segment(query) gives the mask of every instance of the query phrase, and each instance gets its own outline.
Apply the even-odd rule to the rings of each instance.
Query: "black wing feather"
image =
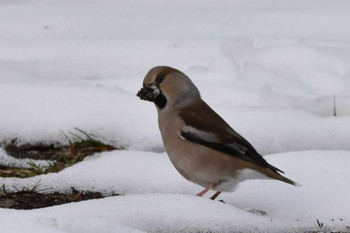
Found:
[[[268,167],[277,172],[278,170],[278,172],[285,173],[284,172],[277,168],[271,165],[258,153],[256,151],[239,144],[235,143],[231,144],[223,144],[215,142],[210,142],[204,139],[193,133],[181,131],[181,137],[185,138],[185,139],[194,143],[197,143],[202,145],[213,149],[227,154],[233,156],[237,157],[244,160],[258,164],[264,167]]]

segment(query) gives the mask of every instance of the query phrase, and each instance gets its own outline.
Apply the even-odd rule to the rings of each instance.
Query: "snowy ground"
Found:
[[[40,179],[42,187],[63,191],[72,186],[82,189],[91,189],[107,193],[119,193],[123,195],[109,198],[29,211],[0,209],[1,230],[5,232],[71,232],[207,232],[257,231],[278,232],[305,231],[318,228],[316,218],[329,230],[350,231],[350,204],[349,200],[350,128],[350,1],[315,0],[286,2],[281,0],[215,1],[134,1],[90,0],[86,1],[2,0],[0,4],[0,141],[8,141],[17,138],[19,143],[51,142],[67,143],[61,132],[78,127],[113,145],[125,147],[127,151],[103,153],[93,156],[74,166],[59,173],[26,179],[0,178],[0,184],[30,187]],[[143,77],[150,68],[157,65],[174,66],[189,75],[200,90],[204,99],[235,129],[248,139],[274,165],[285,171],[288,177],[297,181],[304,186],[297,188],[273,181],[245,181],[236,192],[221,195],[226,204],[192,196],[201,188],[189,183],[177,174],[164,152],[157,126],[155,106],[138,99],[135,93],[140,89]],[[249,213],[247,208],[267,211],[265,216]],[[4,151],[0,148],[0,161],[11,163]]]

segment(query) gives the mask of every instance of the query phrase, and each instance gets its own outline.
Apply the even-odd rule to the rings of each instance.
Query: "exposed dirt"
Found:
[[[39,166],[33,162],[29,162],[29,168],[12,167],[0,164],[0,177],[14,177],[23,178],[60,171],[81,161],[87,156],[100,152],[114,150],[118,149],[95,139],[93,135],[89,134],[82,130],[75,128],[75,132],[69,132],[70,137],[63,133],[69,143],[61,146],[52,144],[46,145],[41,143],[18,145],[15,139],[8,143],[0,143],[0,146],[4,148],[7,154],[16,158],[22,159],[39,160],[48,160],[48,166]],[[78,191],[72,188],[65,193],[53,192],[55,193],[44,193],[36,191],[40,184],[32,189],[26,190],[18,190],[14,192],[7,191],[4,185],[0,189],[0,208],[27,209],[41,208],[51,206],[67,203],[99,198],[103,197],[102,193],[89,191]]]
[[[99,152],[115,150],[116,148],[110,145],[107,145],[95,140],[85,139],[70,144],[68,145],[56,146],[52,144],[50,145],[40,144],[42,143],[34,144],[30,144],[18,145],[14,142],[3,145],[3,147],[8,155],[10,155],[16,158],[23,159],[27,158],[34,160],[47,160],[64,162],[64,164],[68,160],[73,160],[80,161],[87,156]]]
[[[85,200],[103,198],[102,194],[98,192],[84,191],[78,191],[73,188],[69,194],[56,192],[47,194],[40,193],[36,191],[32,190],[25,190],[14,192],[8,192],[0,191],[0,207],[3,208],[20,209],[24,210],[40,208],[46,207],[68,203],[73,202],[77,202]]]
[[[23,145],[19,146],[17,145],[13,142],[8,144],[4,146],[4,148],[7,154],[20,159],[29,158],[35,160],[59,160],[64,154],[62,147],[56,146],[52,144],[50,145],[46,145],[39,143],[34,145],[28,144]]]
[[[75,128],[75,132],[69,132],[71,137],[69,137],[63,133],[69,143],[66,145],[57,145],[51,144],[47,145],[42,143],[18,145],[17,140],[15,139],[8,143],[2,142],[0,146],[3,147],[7,154],[18,159],[28,159],[33,160],[27,164],[30,164],[29,168],[19,168],[2,165],[0,163],[0,177],[16,177],[23,178],[60,171],[81,161],[87,156],[104,151],[116,150],[117,148],[106,144],[94,138],[92,134],[87,133],[81,129]],[[48,160],[48,166],[40,166],[35,164],[34,160]]]

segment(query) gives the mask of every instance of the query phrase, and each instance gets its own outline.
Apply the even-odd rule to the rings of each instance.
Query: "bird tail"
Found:
[[[284,176],[280,175],[281,179],[278,179],[281,181],[295,186],[299,187],[303,186],[298,183],[292,180],[287,178]]]
[[[301,185],[294,181],[280,174],[279,171],[283,173],[283,172],[278,169],[278,171],[274,170],[275,169],[268,168],[271,172],[270,171],[267,175],[272,178],[295,186],[300,187],[301,187]]]

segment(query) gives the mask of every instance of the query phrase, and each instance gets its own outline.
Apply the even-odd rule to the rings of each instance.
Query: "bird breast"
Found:
[[[185,140],[179,136],[179,133],[185,124],[180,117],[173,117],[178,115],[169,112],[163,111],[165,112],[159,111],[159,125],[165,149],[170,159],[174,166],[182,176],[188,180],[205,187],[209,184],[214,184],[214,186],[221,187],[219,191],[231,191],[239,180],[239,178],[235,183],[237,173],[235,169],[236,159],[223,153],[201,145]]]

